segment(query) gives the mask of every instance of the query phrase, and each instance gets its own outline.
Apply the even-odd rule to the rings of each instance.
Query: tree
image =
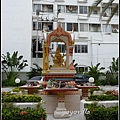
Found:
[[[116,58],[115,60],[114,56],[112,59],[111,66],[108,67],[109,69],[106,74],[109,73],[109,81],[110,79],[117,80],[118,80],[118,64],[119,58]]]
[[[88,66],[89,70],[90,71],[86,74],[90,77],[92,77],[96,80],[98,80],[101,75],[104,75],[104,73],[100,71],[106,69],[104,67],[98,68],[100,64],[99,62],[96,66],[93,66],[92,62],[91,65],[92,66]]]
[[[115,59],[113,56],[112,60],[114,61],[111,62],[111,66],[109,66],[109,68],[111,72],[111,73],[115,73],[118,72],[118,64],[119,58]]]
[[[93,4],[93,5],[89,7],[89,10],[88,17],[91,15],[94,9],[95,8],[101,3],[102,3],[103,0],[96,0]],[[118,7],[119,7],[117,3],[114,8],[113,6],[113,8],[109,17],[106,24],[108,25],[112,18],[118,11]],[[110,8],[108,7],[112,5],[111,4],[115,1],[113,0],[109,0],[109,1],[102,10],[102,12],[100,14],[100,20],[101,18],[104,14],[107,8]]]
[[[30,73],[29,71],[27,74],[27,75],[29,78],[29,79],[35,76],[39,76],[42,75],[42,68],[35,63],[32,64],[36,67],[31,67]]]
[[[15,79],[18,75],[18,74],[21,70],[27,66],[28,66],[27,61],[28,60],[22,60],[23,56],[21,55],[22,56],[18,56],[18,51],[17,51],[13,53],[11,57],[9,52],[6,53],[6,55],[2,54],[2,56],[1,56],[3,60],[2,61],[2,70],[5,72],[7,80],[15,80]]]

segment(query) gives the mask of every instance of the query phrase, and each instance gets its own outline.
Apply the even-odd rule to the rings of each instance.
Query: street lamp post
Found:
[[[37,35],[36,46],[36,50],[37,54],[36,52],[37,63],[38,65],[38,18],[40,10],[36,10],[37,20]]]
[[[57,27],[58,25],[58,16],[60,12],[60,9],[58,9],[57,14]],[[58,46],[58,41],[57,43],[57,48]]]

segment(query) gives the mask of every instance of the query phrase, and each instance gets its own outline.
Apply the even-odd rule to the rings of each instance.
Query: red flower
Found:
[[[40,118],[40,120],[45,120],[42,118]]]
[[[112,94],[118,96],[118,92],[114,90],[113,89]]]
[[[24,115],[28,113],[26,111],[22,111],[21,114]]]
[[[40,110],[40,108],[37,108],[37,110]]]

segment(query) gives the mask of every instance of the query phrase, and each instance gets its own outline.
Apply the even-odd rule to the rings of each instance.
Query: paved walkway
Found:
[[[59,119],[55,119],[53,116],[53,114],[48,114],[47,116],[47,120],[86,120],[85,116],[81,113],[82,114],[79,114],[73,115],[68,118]]]

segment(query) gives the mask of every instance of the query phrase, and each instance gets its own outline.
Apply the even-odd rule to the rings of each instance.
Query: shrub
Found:
[[[2,87],[4,87],[13,86],[13,87],[17,86],[17,84],[16,85],[15,80],[2,80]],[[26,81],[25,80],[21,80],[19,84],[18,85],[21,86],[26,84]]]
[[[89,91],[92,95],[94,91],[99,91],[100,90],[99,86],[98,88],[91,88]]]
[[[118,79],[113,79],[109,81],[110,83],[110,85],[118,85]]]
[[[110,94],[107,95],[105,94],[101,95],[92,95],[88,97],[88,100],[95,101],[99,101],[112,100],[118,100],[118,96],[117,96]]]
[[[15,87],[15,89],[14,87],[12,91],[15,92],[19,92],[20,91],[19,87]]]
[[[105,85],[106,85],[107,81],[105,80],[96,80],[95,83],[96,86]]]
[[[2,94],[2,103],[7,102],[40,102],[42,100],[41,96],[37,95],[16,95],[4,92]]]
[[[43,120],[46,120],[47,114],[46,115],[46,110],[43,108],[42,107],[38,108],[28,108],[30,107],[21,109],[20,108],[12,106],[13,105],[9,105],[3,104],[2,109],[2,120],[42,120],[43,117]]]
[[[118,120],[118,106],[114,106],[110,107],[107,108],[102,105],[101,107],[99,104],[99,106],[96,104],[91,104],[87,105],[87,106],[89,113],[90,114],[85,114],[86,118],[86,120]]]
[[[2,54],[1,58],[2,56],[2,62],[1,60],[2,66],[2,70],[5,72],[7,80],[14,82],[15,78],[19,77],[18,76],[18,73],[22,70],[27,66],[28,66],[27,61],[28,60],[24,60],[22,55],[20,56],[18,55],[18,51],[15,51],[11,56],[9,52],[7,52],[5,56],[5,54]]]

